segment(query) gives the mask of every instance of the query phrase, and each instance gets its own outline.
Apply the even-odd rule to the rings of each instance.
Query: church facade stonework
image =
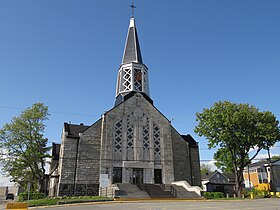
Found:
[[[50,178],[49,193],[51,196],[92,195],[98,195],[100,187],[100,175],[106,175],[109,187],[116,183],[147,184],[170,184],[175,181],[186,181],[193,186],[200,186],[201,183],[198,144],[190,135],[180,135],[171,124],[171,122],[154,106],[149,94],[148,68],[143,64],[139,42],[134,18],[131,17],[122,63],[118,73],[115,107],[103,114],[101,118],[96,122],[89,126],[64,123],[61,145],[53,153],[53,158]]]

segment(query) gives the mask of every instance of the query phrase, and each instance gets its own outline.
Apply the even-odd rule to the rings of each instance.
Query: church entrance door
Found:
[[[113,170],[113,183],[122,183],[122,168],[120,167],[114,167]]]
[[[133,184],[142,184],[143,182],[143,169],[137,168],[133,168],[133,180],[132,178]]]
[[[154,169],[154,176],[155,184],[162,184],[162,170],[160,169]]]

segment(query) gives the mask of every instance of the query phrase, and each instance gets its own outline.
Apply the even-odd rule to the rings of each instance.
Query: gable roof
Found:
[[[115,107],[127,100],[132,97],[137,93],[138,93],[142,94],[145,99],[150,103],[153,105],[153,100],[143,92],[140,92],[132,91],[127,94],[123,96],[122,94],[119,94],[116,98],[114,106]]]
[[[68,134],[67,137],[74,138],[79,138],[79,133],[82,133],[83,132],[91,126],[86,126],[83,124],[82,123],[78,125],[76,124],[69,124],[65,122],[64,124],[64,128],[65,132],[69,133]]]
[[[233,173],[224,173],[222,174],[228,178],[230,182],[235,182],[235,174]]]
[[[57,144],[53,142],[52,145],[52,160],[59,160],[59,157],[61,144]]]
[[[201,179],[205,181],[209,180],[208,181],[214,176],[214,175],[219,174],[224,177],[228,179],[230,182],[234,182],[235,180],[235,175],[231,173],[222,173],[218,171],[214,171],[216,172],[211,172],[203,174],[201,174]]]
[[[209,180],[211,176],[212,177],[216,172],[207,172],[209,173],[205,173],[201,174],[201,179],[204,180]]]
[[[251,164],[249,164],[249,167],[259,167],[266,166],[270,164],[270,162],[267,158],[267,160],[263,160],[255,162]],[[279,161],[280,161],[280,159],[276,159],[278,160],[271,160],[272,165],[273,164]]]
[[[190,146],[194,147],[198,147],[198,144],[190,134],[186,134],[188,135],[181,135],[181,136],[185,141],[189,143]]]

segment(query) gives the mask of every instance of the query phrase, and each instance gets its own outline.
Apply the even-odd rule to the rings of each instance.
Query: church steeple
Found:
[[[129,63],[131,62],[142,63],[142,59],[140,47],[138,38],[137,31],[135,23],[135,19],[132,17],[130,20],[130,22],[127,36],[125,48],[122,61],[122,64]]]
[[[125,46],[124,52],[122,60],[122,63],[118,72],[118,77],[116,91],[116,100],[115,105],[116,105],[124,101],[126,95],[132,92],[140,92],[144,94],[150,101],[149,94],[148,69],[144,64],[142,58],[137,32],[135,21],[134,17],[131,17],[126,41]]]

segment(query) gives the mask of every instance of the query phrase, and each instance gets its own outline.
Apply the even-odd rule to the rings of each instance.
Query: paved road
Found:
[[[269,199],[248,200],[240,201],[179,201],[173,202],[175,201],[169,202],[164,201],[154,202],[137,202],[115,203],[91,204],[76,205],[72,206],[68,206],[50,207],[48,208],[44,207],[44,209],[59,210],[91,210],[96,210],[94,209],[101,210],[280,210],[280,199],[274,198],[276,199]],[[36,209],[42,209],[41,208]]]
[[[0,196],[0,210],[4,210],[6,206],[6,202],[5,198],[7,197],[3,196]]]

